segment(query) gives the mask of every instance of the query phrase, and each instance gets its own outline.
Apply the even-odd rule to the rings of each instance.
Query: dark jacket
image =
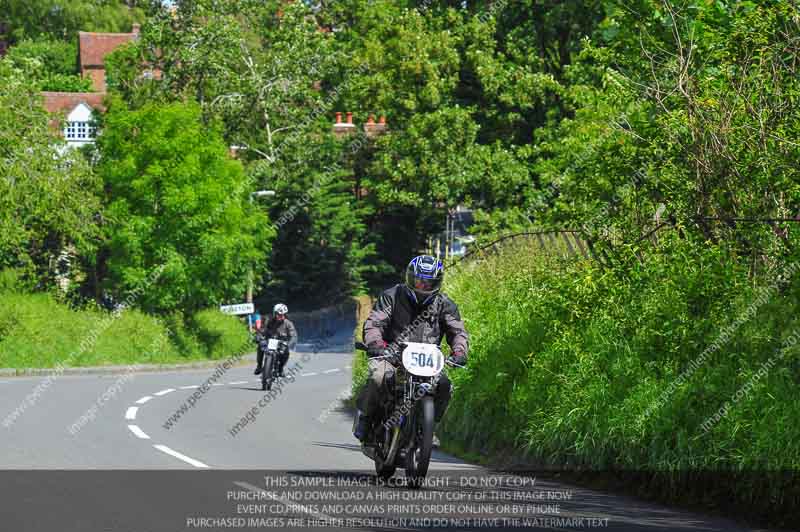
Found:
[[[438,294],[427,304],[420,306],[414,301],[405,285],[399,284],[384,291],[378,299],[365,322],[363,329],[364,342],[371,348],[379,348],[384,346],[384,342],[389,343],[407,341],[433,344],[438,346],[445,336],[453,354],[459,352],[466,356],[469,349],[469,336],[456,304],[444,294]]]
[[[267,320],[257,332],[260,335],[266,340],[272,338],[288,342],[289,349],[294,349],[298,339],[296,330],[292,322],[287,318],[281,321],[277,320],[274,317]]]

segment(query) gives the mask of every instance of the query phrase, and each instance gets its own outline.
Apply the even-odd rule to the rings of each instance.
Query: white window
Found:
[[[66,125],[65,134],[65,139],[68,141],[80,141],[85,142],[94,140],[96,135],[95,129],[89,122],[79,121],[68,121]]]
[[[79,103],[69,114],[65,123],[64,132],[64,137],[69,145],[81,145],[94,142],[96,135],[96,129],[93,125],[92,120],[92,109],[83,103]]]

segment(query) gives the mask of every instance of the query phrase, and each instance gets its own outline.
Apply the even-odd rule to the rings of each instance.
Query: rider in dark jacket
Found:
[[[256,334],[265,340],[272,338],[286,342],[286,345],[280,350],[278,360],[278,369],[277,376],[283,376],[284,367],[289,357],[289,350],[293,348],[297,342],[297,333],[293,324],[287,317],[288,311],[288,307],[284,304],[279,303],[274,306],[272,317],[257,330]],[[259,343],[257,354],[257,367],[254,373],[259,375],[263,370],[263,362],[264,354]]]
[[[372,423],[378,421],[383,394],[387,391],[385,380],[393,374],[394,366],[386,359],[375,360],[374,357],[401,353],[401,342],[416,342],[433,344],[438,346],[445,337],[451,349],[450,361],[461,366],[465,365],[469,344],[469,337],[456,304],[440,291],[443,275],[442,262],[431,256],[423,255],[413,259],[407,267],[404,284],[399,284],[383,292],[370,313],[364,325],[363,332],[364,341],[368,348],[369,364],[369,379],[358,401],[360,415],[354,435],[363,441]],[[451,394],[451,383],[443,372],[438,383],[435,399],[435,422],[439,421],[446,410]]]

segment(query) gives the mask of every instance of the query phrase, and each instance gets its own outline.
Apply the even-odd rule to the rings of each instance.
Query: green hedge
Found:
[[[798,318],[799,273],[778,289],[768,288],[778,271],[754,281],[748,274],[750,265],[723,249],[676,240],[663,242],[660,254],[651,254],[642,266],[636,261],[625,271],[603,271],[596,263],[543,255],[536,247],[515,246],[495,256],[468,265],[447,278],[446,291],[459,304],[472,337],[469,370],[452,372],[458,400],[454,400],[440,429],[445,446],[497,458],[510,456],[532,466],[653,473],[648,481],[654,495],[669,499],[725,501],[770,518],[790,516],[800,504],[800,482],[787,486],[756,473],[784,470],[800,473],[800,360],[798,347],[790,347],[778,358],[775,352],[800,325]],[[711,486],[697,481],[708,471],[727,471],[732,481]],[[705,430],[701,427],[727,402],[733,403],[726,416]],[[719,348],[694,361],[717,340]],[[727,326],[731,332],[726,342],[718,337]],[[687,377],[683,385],[670,388],[682,374]],[[732,401],[744,388],[749,392]],[[757,376],[766,363],[770,369]]]
[[[75,310],[55,300],[51,295],[13,292],[8,282],[0,292],[0,367],[20,368],[29,367],[51,368],[60,363],[70,366],[89,366],[111,364],[132,364],[173,363],[191,360],[218,359],[252,348],[247,328],[235,317],[225,315],[214,309],[199,312],[186,321],[177,315],[162,320],[133,309],[127,309],[117,315],[98,309]]]

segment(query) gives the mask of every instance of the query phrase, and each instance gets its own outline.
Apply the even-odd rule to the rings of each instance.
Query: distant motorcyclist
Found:
[[[256,331],[256,336],[264,341],[271,339],[276,339],[284,342],[279,350],[277,376],[283,378],[283,371],[289,357],[289,350],[294,348],[297,342],[297,334],[294,324],[287,318],[288,308],[285,304],[279,303],[274,306],[271,318],[263,324],[261,328]],[[257,367],[253,373],[257,375],[263,372],[263,364],[264,354],[259,341],[259,346],[257,352]]]
[[[369,379],[358,400],[360,415],[354,434],[359,440],[364,441],[373,422],[379,422],[383,395],[387,393],[386,379],[394,374],[394,365],[387,359],[374,359],[386,355],[400,355],[400,342],[418,342],[439,345],[445,336],[451,349],[450,362],[463,366],[466,362],[469,345],[469,336],[456,304],[440,291],[444,274],[442,262],[432,256],[422,255],[411,260],[406,269],[404,282],[384,291],[372,309],[364,325],[363,337],[368,349],[369,363]],[[434,399],[436,422],[441,421],[450,399],[452,386],[446,374],[442,372]]]

